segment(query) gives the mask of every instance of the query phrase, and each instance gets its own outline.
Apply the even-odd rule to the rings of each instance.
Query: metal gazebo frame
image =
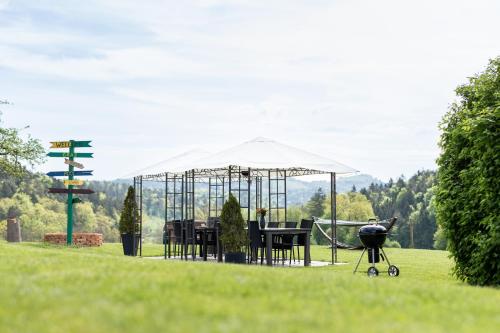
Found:
[[[280,211],[284,211],[284,221],[287,221],[287,193],[286,188],[287,178],[310,175],[325,174],[330,174],[331,216],[331,228],[332,232],[331,245],[331,264],[337,263],[337,239],[336,184],[337,173],[303,168],[264,168],[254,169],[233,165],[223,168],[192,169],[184,172],[164,172],[155,174],[141,175],[134,177],[134,188],[136,192],[136,198],[138,214],[137,226],[139,243],[139,255],[142,257],[143,181],[165,182],[165,222],[178,219],[195,219],[195,184],[200,183],[208,184],[208,217],[218,216],[223,204],[230,192],[235,196],[243,209],[246,209],[247,220],[250,220],[252,209],[263,208],[263,179],[267,179],[268,217],[268,222],[280,222]],[[251,202],[252,196],[251,183],[255,183],[255,204],[253,208]],[[194,248],[192,254],[194,260]]]

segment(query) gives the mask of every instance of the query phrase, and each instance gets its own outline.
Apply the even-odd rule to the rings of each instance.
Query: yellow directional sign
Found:
[[[79,186],[83,185],[84,181],[82,180],[72,179],[74,180],[64,180],[65,187],[66,186],[72,185],[75,186]]]
[[[51,144],[50,148],[70,148],[71,144],[71,142],[69,141],[58,141],[54,142],[50,142]]]

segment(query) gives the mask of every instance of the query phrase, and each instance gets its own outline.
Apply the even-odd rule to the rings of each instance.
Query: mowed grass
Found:
[[[0,332],[197,332],[463,332],[498,332],[500,325],[500,289],[471,287],[457,281],[449,275],[451,263],[444,251],[388,249],[388,254],[392,262],[400,267],[401,275],[396,278],[387,277],[385,264],[379,266],[383,274],[376,278],[368,278],[365,273],[368,266],[365,257],[360,268],[364,271],[353,276],[352,272],[360,251],[340,251],[338,259],[348,264],[315,268],[290,268],[156,260],[121,256],[121,244],[106,244],[100,248],[69,248],[30,243],[12,244],[0,242]],[[312,251],[312,260],[328,260],[331,254],[327,248],[315,246]],[[144,255],[162,255],[162,246],[145,244]]]

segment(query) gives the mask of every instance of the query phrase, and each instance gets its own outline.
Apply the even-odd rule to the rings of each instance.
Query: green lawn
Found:
[[[0,332],[67,332],[316,332],[497,332],[500,325],[500,289],[471,287],[458,282],[449,275],[451,264],[446,252],[436,251],[387,249],[390,259],[401,268],[401,277],[391,278],[384,274],[372,280],[363,272],[354,276],[351,271],[360,252],[354,251],[340,251],[339,259],[349,264],[316,268],[272,268],[257,266],[168,261],[125,257],[121,255],[120,244],[107,244],[100,248],[68,248],[29,243],[11,245],[0,241]],[[328,260],[330,254],[326,248],[315,246],[312,255],[312,260]],[[162,247],[148,244],[144,249],[144,255],[162,254]],[[367,270],[366,258],[361,268]]]

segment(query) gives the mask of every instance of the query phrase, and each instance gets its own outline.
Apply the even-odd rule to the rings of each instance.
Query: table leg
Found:
[[[168,235],[168,258],[172,257],[171,256],[171,242],[172,236],[171,238],[171,233],[169,230]]]
[[[304,254],[304,266],[310,266],[310,231],[307,231],[306,234]]]
[[[223,261],[222,256],[222,244],[220,242],[220,234],[218,228],[216,233],[217,241],[216,239],[217,247],[217,260],[218,262],[222,262]]]
[[[195,226],[193,222],[192,242],[192,246],[191,248],[192,259],[194,262],[196,255],[196,235]]]
[[[266,263],[268,266],[272,266],[272,240],[273,236],[272,233],[268,233],[266,236]]]
[[[205,230],[203,233],[203,260],[206,261],[207,261],[207,233]]]

